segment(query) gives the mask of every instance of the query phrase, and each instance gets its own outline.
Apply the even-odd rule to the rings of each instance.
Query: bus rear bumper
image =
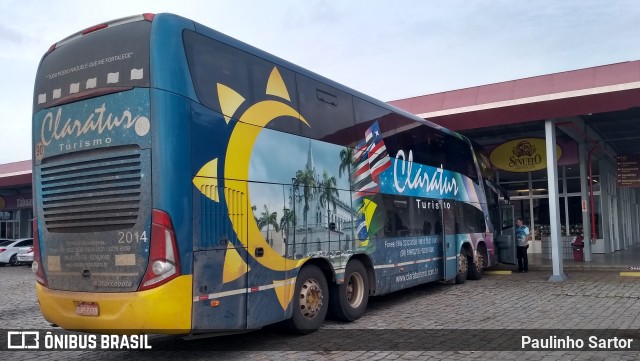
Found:
[[[191,331],[192,275],[183,275],[161,286],[140,292],[111,293],[74,292],[49,289],[39,284],[35,286],[41,311],[46,320],[65,329],[96,333],[131,334],[149,333],[170,334],[187,334]],[[98,303],[98,316],[83,316],[76,314],[76,307],[80,302],[87,303]]]

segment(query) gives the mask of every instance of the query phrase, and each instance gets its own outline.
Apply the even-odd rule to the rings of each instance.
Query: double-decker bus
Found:
[[[491,223],[490,215],[498,208],[498,195],[467,138],[374,99],[182,17],[169,14],[145,14],[96,25],[54,44],[41,60],[35,80],[33,121],[35,274],[38,301],[45,319],[66,329],[100,332],[192,334],[249,330],[282,321],[301,333],[319,329],[328,311],[346,322],[358,319],[365,311],[369,298],[427,282],[478,279],[499,257],[494,241],[503,225]]]

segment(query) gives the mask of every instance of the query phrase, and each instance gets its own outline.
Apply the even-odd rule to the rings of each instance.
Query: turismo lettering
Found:
[[[420,165],[414,173],[413,168],[413,155],[411,150],[409,150],[408,160],[405,160],[405,154],[403,150],[399,150],[394,161],[394,184],[396,189],[399,193],[403,193],[407,186],[410,190],[417,189],[423,189],[428,193],[435,191],[439,191],[440,195],[450,194],[457,195],[459,189],[455,179],[450,179],[444,176],[444,170],[442,165],[430,176]],[[401,167],[398,167],[398,163],[401,163]]]

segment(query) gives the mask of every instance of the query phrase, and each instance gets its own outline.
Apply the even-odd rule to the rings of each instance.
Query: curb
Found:
[[[640,276],[640,272],[629,271],[629,266],[603,265],[591,265],[587,266],[579,265],[563,265],[563,271],[580,272],[619,272],[622,276],[623,272],[627,276],[633,276],[637,275]],[[545,271],[552,272],[554,267],[550,266],[533,265],[529,264],[528,271]],[[492,268],[484,271],[489,274],[492,274],[488,272],[507,271],[511,273],[515,273],[515,270],[503,266],[498,268]],[[496,273],[500,275],[505,273]]]

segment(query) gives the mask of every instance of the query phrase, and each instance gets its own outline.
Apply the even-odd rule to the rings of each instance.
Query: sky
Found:
[[[189,18],[376,98],[386,101],[570,70],[640,59],[640,3],[636,0],[452,0],[390,1],[368,0],[334,1],[309,0],[231,1],[164,1],[113,0],[101,2],[62,0],[49,2],[30,0],[1,0],[0,5],[0,67],[3,76],[0,85],[0,163],[31,159],[31,122],[33,83],[40,58],[52,44],[79,30],[113,19],[146,12],[170,12]]]

